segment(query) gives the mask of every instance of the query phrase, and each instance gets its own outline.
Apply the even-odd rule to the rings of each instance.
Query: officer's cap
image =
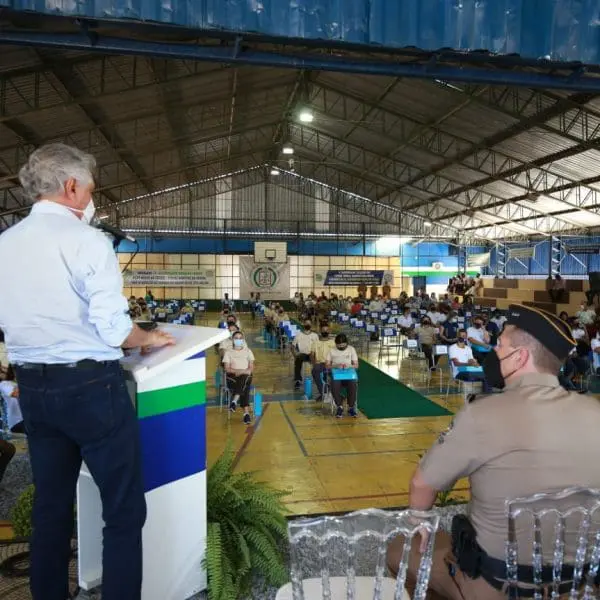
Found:
[[[541,344],[561,360],[565,360],[576,344],[569,325],[554,315],[544,310],[524,305],[514,304],[509,306],[506,325],[512,325],[528,333],[538,340]]]

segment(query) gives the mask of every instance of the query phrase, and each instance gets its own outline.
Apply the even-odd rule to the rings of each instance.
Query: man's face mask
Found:
[[[520,350],[518,348],[500,359],[495,349],[488,353],[482,365],[485,379],[488,384],[493,388],[502,389],[505,387],[505,379],[513,375],[516,371],[516,370],[505,377],[502,372],[501,364]]]
[[[304,326],[305,331],[310,331],[312,328],[312,324],[310,323],[305,323]]]
[[[244,340],[240,338],[235,338],[233,341],[233,343],[235,348],[243,348],[244,346]]]
[[[327,330],[322,330],[321,332],[321,336],[326,339],[329,335],[329,331]]]
[[[461,337],[458,338],[458,343],[461,344],[465,344],[466,342],[466,338],[461,336]]]
[[[482,327],[482,323],[480,322],[476,322],[474,325],[476,329],[480,329]]]
[[[345,350],[348,346],[348,344],[344,343],[336,345],[336,348],[341,351]]]

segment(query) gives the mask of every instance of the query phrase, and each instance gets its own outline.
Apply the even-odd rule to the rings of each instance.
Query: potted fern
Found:
[[[284,551],[287,538],[287,525],[282,498],[288,494],[258,481],[254,473],[234,473],[234,454],[230,442],[224,452],[209,470],[207,478],[207,545],[205,562],[208,578],[208,600],[237,600],[246,596],[250,591],[252,582],[255,577],[266,585],[279,587],[289,579],[284,557]]]

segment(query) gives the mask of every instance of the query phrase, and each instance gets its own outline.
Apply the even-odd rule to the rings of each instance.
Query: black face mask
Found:
[[[307,331],[311,331],[312,326],[310,325],[304,325],[304,330]]]
[[[466,344],[466,339],[464,338],[458,338],[458,343],[461,344]]]
[[[482,324],[480,323],[475,323],[474,326],[476,329],[480,329],[482,328]]]
[[[327,337],[328,339],[329,333],[328,331],[321,331],[321,337],[326,339]]]
[[[482,364],[483,371],[486,382],[493,388],[502,389],[505,387],[505,378],[502,373],[501,368],[501,362],[506,359],[509,358],[519,350],[519,348],[501,359],[497,355],[496,351],[493,350],[488,353]]]
[[[346,349],[348,347],[347,344],[341,344],[343,345],[338,345],[336,346],[338,350],[342,351]]]

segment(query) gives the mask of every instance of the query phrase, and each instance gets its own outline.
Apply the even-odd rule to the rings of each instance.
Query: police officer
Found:
[[[453,521],[453,537],[441,531],[436,536],[430,582],[430,598],[456,600],[493,600],[505,598],[505,544],[507,536],[505,500],[528,496],[542,492],[556,492],[572,486],[600,488],[600,464],[595,458],[600,452],[598,425],[600,421],[600,404],[597,399],[568,392],[560,386],[557,375],[564,360],[575,345],[569,326],[552,314],[530,307],[511,304],[506,324],[495,350],[490,352],[483,365],[486,378],[491,386],[505,390],[501,395],[481,396],[458,413],[452,425],[422,459],[410,483],[410,508],[426,511],[432,507],[439,491],[451,489],[459,478],[469,477],[471,492],[468,517]],[[388,566],[395,575],[400,561],[403,540],[397,538],[391,542],[388,551]],[[413,579],[420,560],[419,549],[413,544],[409,572]]]

